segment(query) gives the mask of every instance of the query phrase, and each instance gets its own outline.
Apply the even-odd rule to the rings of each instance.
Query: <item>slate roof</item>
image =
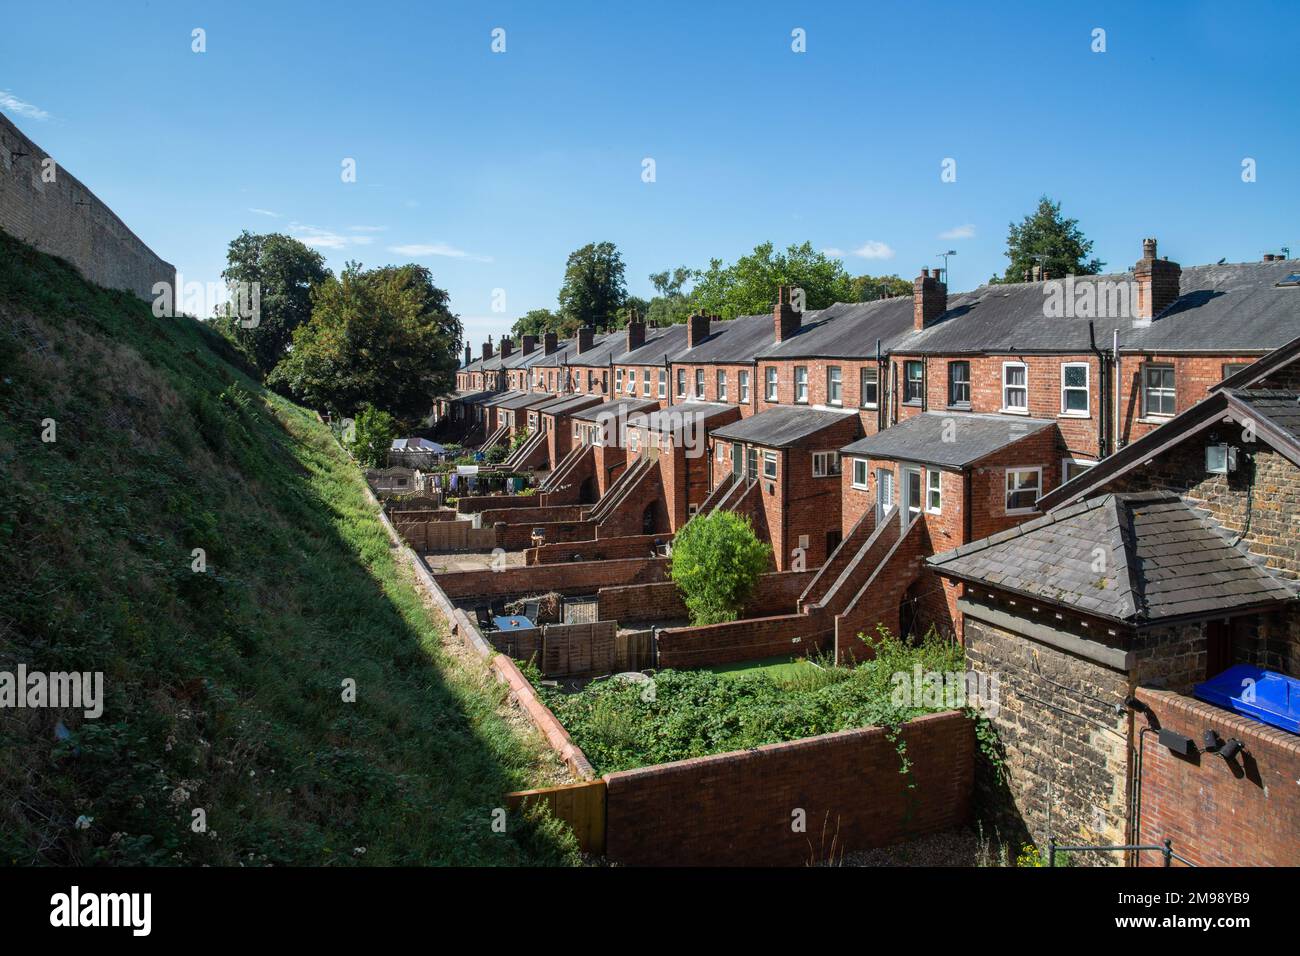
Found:
[[[1300,259],[1185,267],[1180,278],[1180,297],[1147,326],[1121,337],[1121,349],[1200,351],[1256,351],[1281,347],[1300,334],[1300,286],[1279,287],[1277,283],[1300,271]]]
[[[1181,269],[1179,298],[1148,324],[1138,326],[1128,317],[1093,319],[1098,348],[1111,346],[1113,329],[1119,327],[1121,351],[1258,352],[1283,346],[1300,334],[1300,286],[1279,287],[1277,283],[1300,271],[1300,260],[1192,266]],[[1090,350],[1089,318],[1048,316],[1048,292],[1062,280],[1049,283],[1037,282],[984,285],[972,291],[948,296],[948,310],[929,328],[903,335],[893,346],[895,352],[922,354],[1073,352]],[[1088,283],[1135,281],[1132,272],[1073,277],[1076,290]]]
[[[913,331],[913,303],[910,295],[859,303],[837,303],[825,309],[804,313],[800,330],[779,344],[773,341],[774,330],[772,317],[768,316],[768,343],[758,354],[759,358],[783,359],[806,358],[836,358],[863,359],[875,357],[878,339],[883,353],[887,352],[895,342]]]
[[[559,398],[552,403],[542,407],[538,410],[549,414],[565,414],[599,404],[604,401],[599,395],[584,395],[567,396]]]
[[[619,355],[614,358],[614,365],[662,366],[667,361],[671,361],[687,349],[687,326],[683,324],[674,324],[662,327],[648,328],[646,334],[646,343],[639,348]]]
[[[642,399],[624,398],[610,401],[578,410],[571,415],[571,418],[588,421],[596,421],[605,416],[613,416],[628,415],[658,407],[657,401]]]
[[[774,339],[774,320],[771,312],[765,314],[742,316],[731,320],[711,322],[709,335],[691,349],[684,348],[674,357],[675,361],[687,363],[752,363],[758,351]]]
[[[1300,393],[1288,390],[1260,389],[1230,390],[1229,394],[1237,401],[1245,404],[1260,418],[1266,419],[1294,441],[1300,442]]]
[[[455,393],[450,397],[450,401],[454,402],[458,401],[467,405],[483,404],[502,393],[497,391],[475,390],[462,390]]]
[[[1003,532],[928,559],[928,564],[940,573],[1015,592],[1092,615],[1135,625],[1149,625],[1182,618],[1214,616],[1228,610],[1294,600],[1294,588],[1232,543],[1222,528],[1173,492],[1146,492],[1137,494],[1109,494],[1072,505]]]
[[[854,413],[795,406],[778,406],[713,430],[711,435],[730,441],[759,445],[771,448],[789,447],[825,429],[842,423],[848,418],[854,417]]]
[[[964,467],[1055,424],[1049,420],[1006,415],[958,412],[925,412],[843,447],[840,453],[873,458],[909,461],[945,467]]]
[[[688,401],[662,409],[655,408],[631,414],[629,418],[629,424],[648,429],[664,434],[678,434],[683,428],[693,426],[697,421],[707,424],[711,420],[727,414],[738,414],[738,406],[720,403]]]
[[[554,401],[557,396],[547,393],[525,392],[507,393],[511,396],[505,400],[493,403],[499,408],[506,409],[523,409],[545,404]]]

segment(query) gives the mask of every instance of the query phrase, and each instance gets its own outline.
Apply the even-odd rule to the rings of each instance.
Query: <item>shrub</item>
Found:
[[[387,453],[397,435],[397,424],[393,417],[388,413],[367,405],[362,408],[355,421],[355,436],[350,448],[354,456],[363,467],[383,467],[386,463]]]
[[[756,537],[748,518],[730,512],[716,511],[709,515],[692,519],[674,539],[671,577],[682,593],[693,623],[698,626],[735,620],[756,586],[759,576],[771,567],[772,547]]]

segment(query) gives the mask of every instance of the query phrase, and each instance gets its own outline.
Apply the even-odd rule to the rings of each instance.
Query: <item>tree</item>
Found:
[[[276,366],[267,382],[285,387],[308,406],[345,415],[368,404],[409,422],[428,413],[432,396],[452,386],[463,329],[458,318],[448,310],[448,294],[434,285],[428,268],[413,264],[364,270],[359,263],[349,262],[340,277],[330,277],[314,292],[312,318],[294,332],[291,352]]]
[[[541,336],[547,331],[558,331],[561,323],[560,317],[548,309],[535,309],[528,312],[514,323],[512,327],[512,334],[519,340],[525,335]]]
[[[673,269],[651,274],[649,278],[657,293],[649,302],[643,314],[650,325],[661,326],[684,323],[693,310],[691,303],[684,290],[684,286],[689,282],[694,274],[692,270],[684,265]]]
[[[886,297],[893,297],[913,294],[914,283],[895,275],[878,276],[862,275],[851,278],[849,285],[851,298],[845,301],[866,302]]]
[[[591,326],[600,329],[610,327],[626,298],[625,269],[621,255],[613,243],[601,242],[586,245],[570,254],[567,261],[564,282],[558,296],[559,311],[565,322],[573,327]]]
[[[227,265],[221,276],[229,283],[258,283],[260,287],[260,308],[256,327],[248,327],[231,313],[229,305],[218,320],[224,331],[245,349],[264,373],[270,371],[285,355],[294,331],[311,317],[311,290],[331,275],[321,254],[295,239],[278,233],[257,235],[245,230],[228,244]]]
[[[785,285],[803,290],[805,308],[811,310],[824,308],[838,301],[851,301],[852,290],[849,277],[841,262],[813,249],[810,242],[790,246],[783,252],[775,252],[771,241],[755,247],[752,254],[743,256],[730,266],[724,267],[720,259],[712,259],[709,269],[694,273],[695,284],[690,297],[693,306],[726,319],[770,311],[777,298],[778,286]]]
[[[735,620],[756,587],[759,576],[771,567],[772,547],[757,537],[747,517],[731,512],[718,510],[706,516],[692,518],[675,537],[672,548],[671,577],[682,593],[693,624],[698,626]]]
[[[354,421],[354,434],[350,449],[353,455],[363,467],[383,467],[387,462],[387,454],[394,439],[398,437],[398,424],[391,415],[370,405],[364,405]]]
[[[1061,214],[1061,204],[1043,195],[1035,211],[1024,218],[1020,224],[1010,223],[1006,254],[1010,263],[1002,278],[992,277],[991,282],[1022,282],[1026,273],[1041,264],[1051,277],[1061,278],[1069,274],[1090,275],[1099,273],[1105,263],[1095,258],[1089,258],[1093,245],[1078,228],[1078,219],[1066,219]]]

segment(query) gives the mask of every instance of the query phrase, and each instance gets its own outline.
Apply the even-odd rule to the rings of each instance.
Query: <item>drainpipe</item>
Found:
[[[1114,329],[1113,335],[1114,400],[1114,449],[1119,451],[1126,443],[1122,435],[1122,387],[1121,360],[1119,344],[1119,329]]]
[[[1109,418],[1108,411],[1106,407],[1107,393],[1107,362],[1104,354],[1096,345],[1094,321],[1089,320],[1089,329],[1090,349],[1098,360],[1099,379],[1098,386],[1099,405],[1098,418],[1098,459],[1107,457],[1109,453],[1106,435]]]
[[[877,406],[876,410],[877,424],[877,432],[885,430],[888,412],[886,401],[881,393],[883,380],[887,377],[884,373],[881,339],[878,338],[876,344],[876,354],[875,359],[877,370]]]

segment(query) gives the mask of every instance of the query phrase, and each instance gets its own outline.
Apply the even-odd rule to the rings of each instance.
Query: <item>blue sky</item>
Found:
[[[288,232],[317,246],[336,270],[350,258],[369,265],[416,260],[429,266],[476,343],[533,307],[553,307],[568,252],[590,241],[613,240],[626,258],[629,291],[649,297],[651,271],[737,258],[765,239],[839,251],[850,271],[912,275],[951,247],[952,287],[967,290],[1002,268],[1007,224],[1028,212],[1042,192],[1060,200],[1096,242],[1095,253],[1119,270],[1139,258],[1141,237],[1157,235],[1161,253],[1183,263],[1248,260],[1287,245],[1300,256],[1297,9],[1283,4],[565,3],[118,2],[8,5],[0,35],[0,107],[190,280],[216,281],[228,241],[241,230]],[[206,30],[207,52],[191,52],[193,28]],[[341,181],[343,159],[356,159],[357,182]],[[506,53],[492,53],[492,29],[505,29]],[[943,159],[956,159],[956,182],[941,182]],[[1257,162],[1257,181],[1243,184],[1241,163]],[[1105,29],[1106,53],[1092,52],[1094,28]],[[806,30],[806,53],[791,50],[795,28]],[[656,182],[641,181],[646,157],[655,160]],[[495,289],[505,289],[505,312],[492,311]]]

